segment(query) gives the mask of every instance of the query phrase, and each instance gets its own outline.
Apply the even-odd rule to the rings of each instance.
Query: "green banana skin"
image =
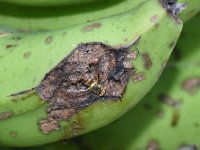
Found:
[[[4,2],[14,4],[24,5],[37,6],[51,6],[66,5],[70,5],[79,4],[92,2],[99,1],[101,0],[55,0],[57,1],[53,0],[47,0],[49,1],[41,0],[28,1],[26,0],[0,0],[0,2]]]
[[[200,147],[199,135],[198,134],[200,131],[199,126],[200,122],[198,116],[200,115],[199,108],[200,89],[195,93],[192,94],[188,91],[183,89],[182,85],[187,80],[196,77],[200,77],[199,61],[200,51],[200,45],[199,41],[200,35],[200,31],[197,30],[200,24],[200,14],[199,14],[184,25],[182,35],[179,39],[175,49],[179,49],[180,55],[173,53],[171,58],[167,66],[158,82],[153,88],[135,107],[122,117],[115,122],[103,128],[90,133],[68,141],[69,145],[73,144],[76,145],[81,145],[93,150],[108,150],[112,149],[135,150],[146,150],[150,143],[154,143],[158,146],[157,149],[170,150],[181,150],[182,145],[187,145]],[[176,107],[170,106],[158,98],[161,93],[171,97],[180,105]],[[56,144],[67,149],[68,147],[60,142]],[[180,115],[174,120],[173,118],[176,113]],[[172,126],[172,122],[176,122],[176,126]],[[75,150],[81,150],[81,146]]]
[[[13,51],[9,54],[2,50],[3,57],[0,61],[2,65],[1,76],[1,84],[4,88],[1,94],[1,109],[7,109],[6,101],[8,101],[7,96],[16,93],[30,89],[38,85],[46,73],[63,59],[74,47],[80,43],[95,41],[101,42],[115,47],[121,45],[127,45],[133,41],[136,37],[141,36],[140,42],[139,42],[137,47],[140,51],[140,53],[149,53],[153,61],[153,65],[151,69],[145,69],[141,56],[133,62],[138,72],[142,72],[146,74],[146,79],[137,83],[130,81],[121,101],[115,101],[109,100],[102,102],[98,102],[82,110],[68,121],[61,123],[61,129],[47,135],[42,133],[39,129],[38,121],[46,117],[46,104],[34,110],[24,113],[20,113],[20,110],[24,110],[23,106],[19,109],[6,110],[8,111],[12,111],[14,115],[7,119],[0,121],[0,144],[14,146],[27,146],[40,145],[56,141],[61,139],[73,137],[93,130],[111,122],[123,114],[137,103],[149,90],[157,80],[163,67],[163,63],[167,60],[178,38],[182,28],[182,23],[176,21],[170,16],[169,16],[156,0],[151,1],[147,1],[130,10],[125,13],[107,18],[97,21],[101,24],[101,28],[86,32],[82,30],[87,26],[94,23],[89,23],[80,25],[64,30],[31,34],[27,33],[15,34],[6,36],[1,39],[1,49],[5,49],[5,45],[10,44],[12,37],[21,37],[20,40],[15,41],[18,46],[12,47]],[[22,57],[27,51],[31,53],[26,59]],[[17,99],[19,108],[23,100]],[[32,103],[39,103],[38,100],[33,98],[34,102]],[[11,64],[15,63],[17,67],[13,68]],[[52,39],[45,43],[45,39]],[[155,22],[155,18],[158,18],[157,22]],[[42,59],[42,63],[38,61]],[[15,76],[11,75],[15,72]],[[30,98],[33,96],[38,96],[33,94]],[[24,74],[19,73],[24,71]],[[17,62],[15,58],[18,58]],[[133,95],[132,93],[138,93]],[[78,127],[78,129],[73,129]]]
[[[85,4],[70,6],[45,7],[36,7],[20,6],[4,4],[4,3],[0,4],[0,24],[5,26],[18,29],[24,31],[40,31],[57,29],[66,28],[79,24],[88,22],[89,21],[94,21],[106,17],[122,13],[134,7],[145,0],[140,1],[132,0],[104,0],[106,1],[101,1],[89,4]]]

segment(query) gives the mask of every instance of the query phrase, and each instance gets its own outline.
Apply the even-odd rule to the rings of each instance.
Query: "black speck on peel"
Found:
[[[60,121],[67,120],[76,113],[94,103],[98,100],[99,101],[110,99],[120,99],[123,95],[127,85],[128,81],[134,72],[134,67],[130,65],[129,60],[132,64],[132,61],[129,57],[131,53],[129,50],[130,47],[116,48],[109,46],[99,42],[92,42],[88,43],[80,44],[74,49],[70,55],[65,58],[55,67],[48,73],[45,76],[38,87],[36,87],[36,91],[41,98],[49,102],[49,105],[47,109],[47,118],[43,119],[39,124],[42,133],[47,134],[58,129]]]
[[[144,64],[145,69],[150,70],[152,66],[153,65],[152,60],[149,54],[147,53],[142,53],[142,57]]]
[[[7,46],[6,44],[6,49],[8,49],[13,48],[18,46],[15,44],[8,44]]]
[[[191,144],[192,145],[187,144],[183,144],[177,149],[180,150],[198,150],[198,146],[194,144],[193,145]]]
[[[179,107],[181,105],[181,101],[180,100],[176,100],[169,96],[169,95],[162,93],[158,95],[158,100],[168,105],[168,106],[175,107]]]
[[[51,44],[53,41],[53,37],[52,36],[48,36],[45,40],[46,45],[47,44]]]

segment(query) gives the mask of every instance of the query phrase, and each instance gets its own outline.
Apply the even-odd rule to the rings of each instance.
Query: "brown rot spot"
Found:
[[[142,56],[144,64],[145,69],[150,70],[152,66],[152,61],[150,55],[147,53],[143,53]]]
[[[87,32],[88,32],[101,27],[102,25],[102,24],[97,22],[95,23],[94,23],[90,25],[85,26],[82,30],[82,31]]]
[[[17,137],[17,132],[15,131],[11,131],[9,132],[10,136],[15,137]]]
[[[29,58],[31,54],[31,52],[25,52],[23,55],[24,58]]]
[[[190,78],[189,78],[183,81],[182,85],[181,85],[183,90],[184,90],[190,94],[192,94],[190,95],[196,94],[200,87],[200,77],[192,77]]]
[[[162,93],[158,95],[158,99],[162,102],[163,102],[169,106],[175,107],[179,107],[181,105],[181,101],[180,100],[176,100],[169,96],[163,93]]]
[[[40,121],[39,124],[41,130],[44,134],[48,134],[53,131],[60,130],[60,127],[58,121],[57,121],[54,119],[50,119],[52,118],[49,119]]]
[[[141,72],[139,73],[135,73],[132,77],[133,82],[136,83],[140,81],[141,81],[145,80],[146,76],[145,73]]]
[[[125,90],[130,77],[134,74],[135,70],[132,64],[132,59],[128,56],[132,54],[129,50],[133,43],[127,47],[122,47],[118,49],[112,47],[98,42],[92,42],[90,43],[80,44],[74,49],[70,55],[65,58],[54,68],[50,72],[46,74],[44,78],[38,87],[36,87],[36,91],[41,98],[48,101],[49,105],[47,109],[47,118],[42,121],[41,125],[46,124],[48,123],[48,127],[52,123],[48,121],[50,120],[53,122],[53,126],[58,125],[59,121],[67,120],[76,113],[94,103],[98,100],[104,101],[110,99],[120,100]],[[41,130],[45,132],[42,133],[47,133],[42,126],[40,126]],[[47,131],[49,132],[55,130],[52,128]]]
[[[45,43],[48,44],[52,43],[53,39],[53,37],[52,36],[48,36],[45,40]]]
[[[13,112],[4,112],[0,114],[0,121],[11,117],[13,114]]]
[[[198,150],[198,146],[194,144],[195,145],[191,145],[187,144],[189,145],[185,144],[183,144],[177,149],[180,150]]]
[[[155,16],[152,16],[150,20],[152,21],[150,22],[156,23],[158,20],[158,15],[153,15]]]
[[[145,150],[159,150],[160,148],[158,147],[160,147],[158,142],[154,140],[151,140],[146,147]]]
[[[15,44],[8,44],[7,46],[6,44],[6,49],[17,47],[17,45]]]
[[[180,114],[179,110],[175,110],[173,113],[171,121],[171,125],[172,127],[176,127],[178,124],[179,119],[180,121]]]

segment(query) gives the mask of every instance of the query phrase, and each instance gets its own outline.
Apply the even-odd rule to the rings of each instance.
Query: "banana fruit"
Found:
[[[159,77],[171,52],[174,47],[182,29],[182,22],[173,14],[173,9],[168,9],[169,14],[162,8],[158,0],[147,0],[134,7],[126,12],[101,19],[97,21],[82,24],[65,29],[46,32],[27,32],[20,33],[16,32],[4,33],[1,34],[0,49],[0,65],[1,63],[0,74],[1,91],[0,100],[0,144],[18,147],[21,146],[27,146],[40,145],[77,136],[103,126],[116,119],[134,106],[150,89]],[[70,72],[77,73],[82,73],[88,68],[89,76],[69,76]],[[71,98],[69,101],[63,100],[68,93]],[[168,2],[163,4],[168,7]],[[71,88],[63,88],[66,86]]]
[[[2,2],[14,4],[26,5],[35,6],[50,6],[65,5],[70,5],[79,4],[91,2],[99,1],[101,0],[56,0],[58,1],[52,0],[47,0],[49,1],[43,0],[36,0],[32,1],[22,0],[0,0],[0,2]]]
[[[199,134],[200,130],[199,126],[200,122],[199,117],[200,114],[199,109],[200,104],[199,100],[200,94],[200,59],[199,61],[200,53],[200,45],[199,41],[200,37],[200,30],[196,30],[200,25],[200,14],[199,14],[186,24],[184,26],[183,33],[179,40],[170,60],[167,65],[161,77],[158,82],[148,94],[135,107],[122,117],[108,126],[90,133],[68,141],[69,146],[72,147],[71,144],[80,146],[75,150],[80,150],[87,146],[87,149],[98,150],[122,149],[125,150],[155,150],[159,149],[168,150],[198,150],[200,147]],[[65,145],[60,142],[56,144],[64,148],[68,149],[67,145]]]

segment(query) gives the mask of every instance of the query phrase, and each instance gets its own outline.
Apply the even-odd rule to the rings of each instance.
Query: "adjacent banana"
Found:
[[[138,4],[144,1],[134,0],[109,0],[105,1],[100,1],[95,3],[78,5],[68,6],[46,7],[34,7],[20,6],[4,4],[0,4],[0,24],[9,27],[15,28],[21,31],[41,31],[65,28],[71,27],[78,24],[83,23],[94,21],[103,18],[122,13],[134,7]]]
[[[182,28],[182,23],[178,18],[174,18],[163,9],[157,0],[148,0],[123,13],[105,18],[94,22],[86,23],[66,29],[48,32],[20,33],[13,33],[7,34],[1,37],[1,43],[0,62],[1,66],[0,71],[1,76],[0,80],[1,84],[0,107],[1,114],[0,129],[0,144],[14,146],[28,146],[39,145],[56,141],[61,139],[73,137],[93,130],[111,122],[123,114],[137,103],[149,90],[158,79],[172,50],[173,50]],[[105,82],[91,77],[85,77],[86,81],[81,81],[80,84],[76,83],[78,76],[70,76],[70,83],[74,78],[75,85],[70,85],[70,87],[86,87],[82,89],[95,97],[95,102],[91,101],[85,101],[75,104],[75,109],[71,110],[66,104],[63,108],[58,102],[59,98],[66,94],[61,91],[52,93],[48,91],[55,91],[55,87],[45,85],[51,85],[52,80],[58,89],[60,85],[64,86],[68,84],[64,82],[55,82],[54,78],[59,79],[60,76],[67,81],[69,76],[62,76],[63,65],[70,63],[70,59],[75,64],[74,59],[79,58],[76,50],[80,49],[80,58],[83,57],[82,51],[85,47],[100,55],[95,49],[102,51],[109,54],[102,57],[106,63],[110,58],[112,63],[116,63],[115,67],[109,71],[104,68],[109,67],[110,63],[101,66],[102,72],[107,71],[107,77]],[[90,64],[94,64],[98,64],[100,60],[88,54],[91,58]],[[76,95],[76,88],[70,93],[70,96]],[[63,110],[67,110],[60,114],[60,119],[56,113]],[[79,68],[84,68],[84,63],[80,63]],[[118,90],[108,90],[111,89],[118,87]],[[97,70],[97,75],[92,72],[95,77],[99,75]],[[116,86],[111,86],[111,81]],[[127,86],[126,83],[130,77],[130,79]],[[93,65],[93,70],[97,69]],[[45,90],[40,93],[40,89]],[[53,115],[52,110],[56,110]],[[62,105],[66,102],[61,101]],[[100,76],[101,79],[106,76]],[[58,63],[63,59],[61,64]],[[133,59],[130,64],[130,59]],[[131,72],[133,68],[133,75]],[[92,82],[89,82],[91,78]]]
[[[26,5],[35,6],[50,6],[65,5],[70,5],[79,4],[91,2],[97,1],[101,1],[99,0],[47,0],[49,1],[43,0],[36,0],[32,1],[22,0],[0,0],[0,2],[2,2],[14,4]]]

